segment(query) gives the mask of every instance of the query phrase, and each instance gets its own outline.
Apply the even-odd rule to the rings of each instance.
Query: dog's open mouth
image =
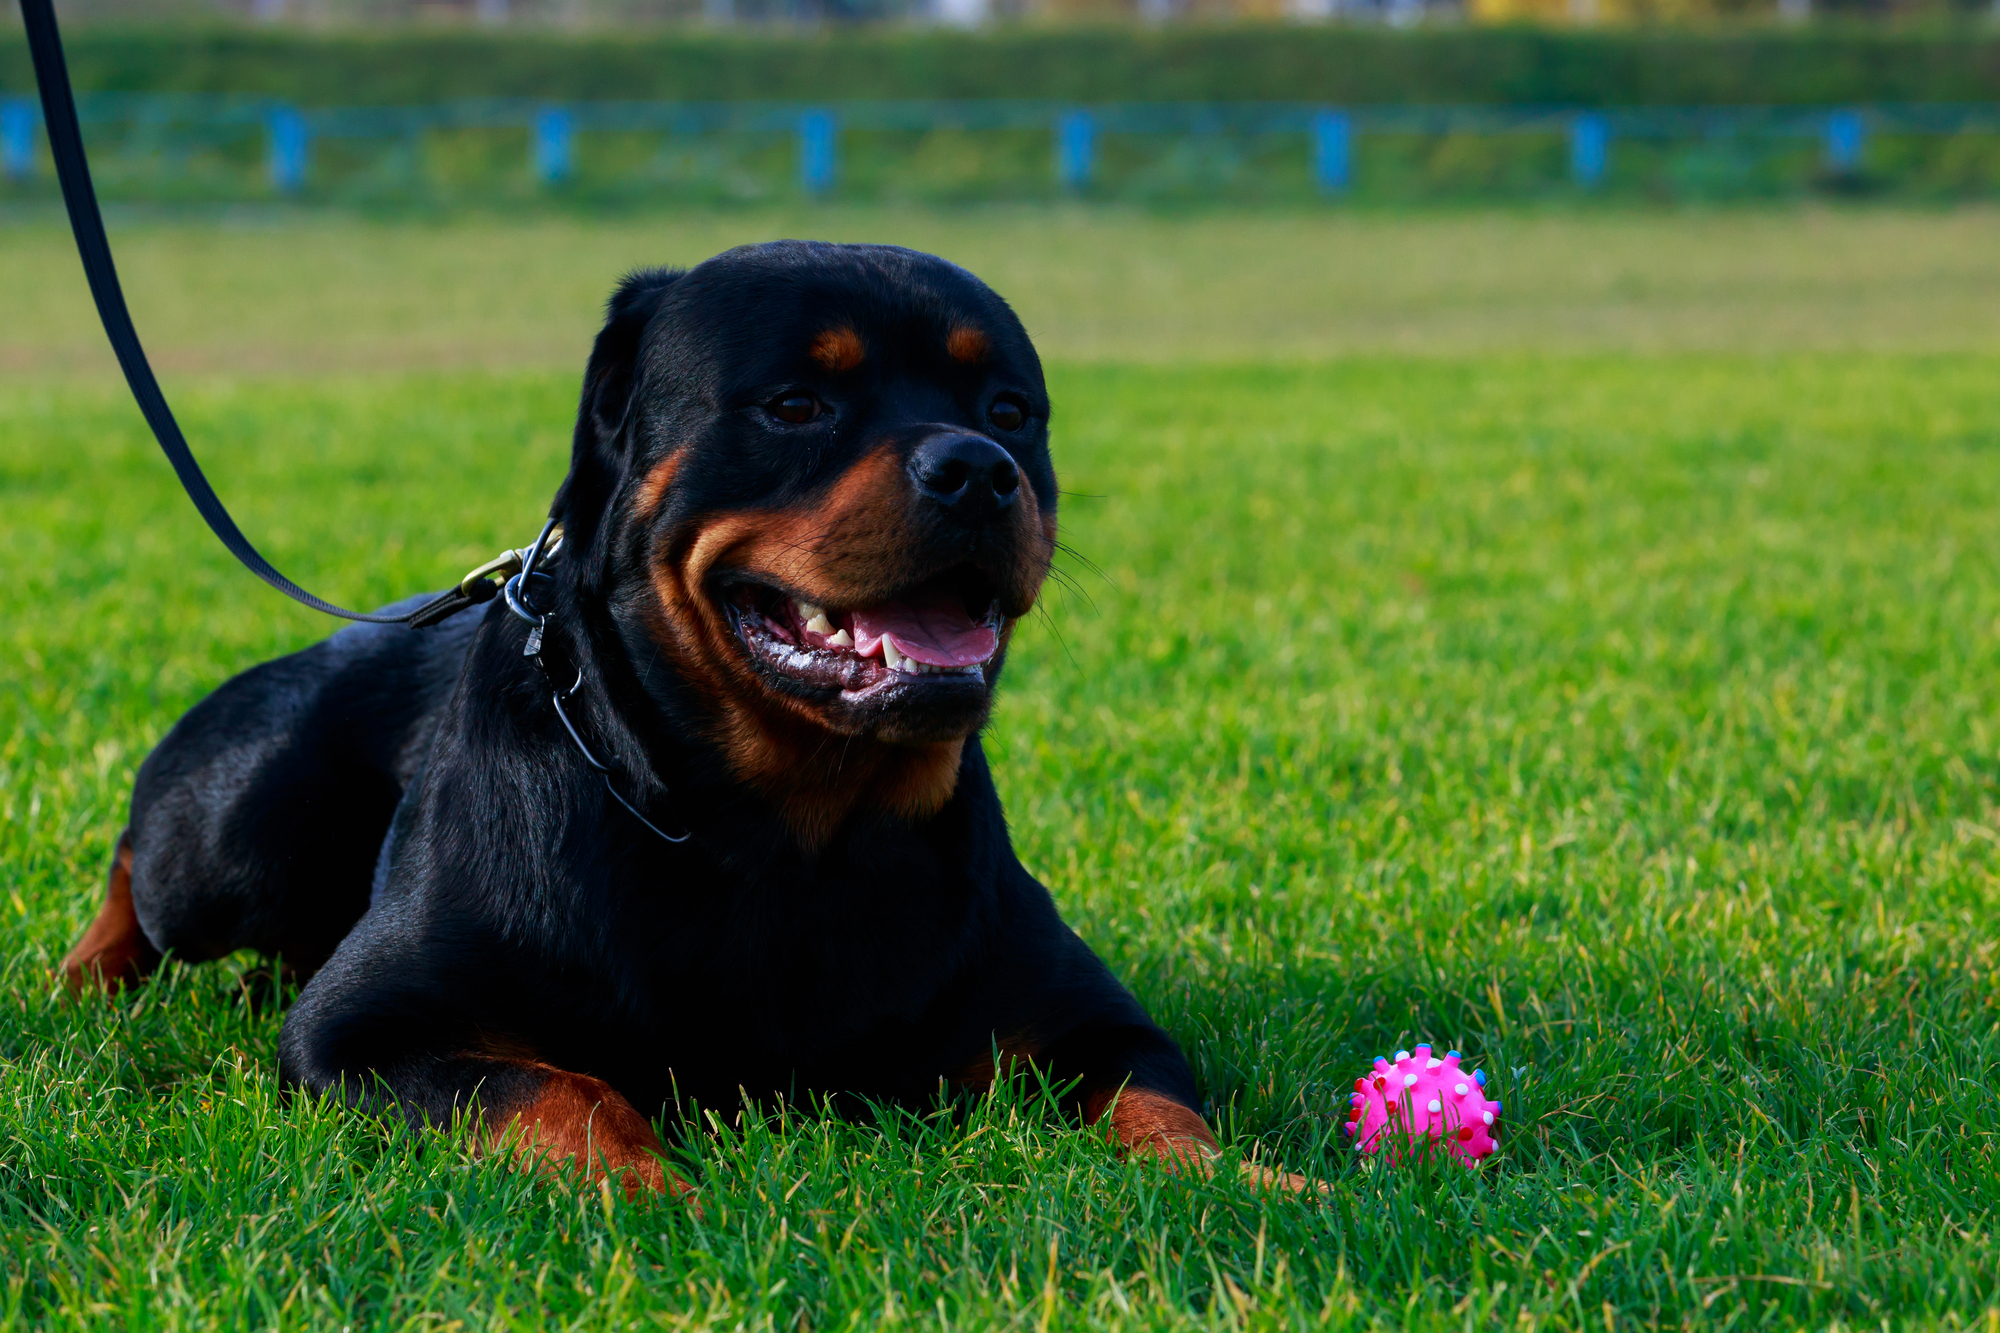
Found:
[[[865,606],[842,608],[818,605],[765,584],[738,580],[725,589],[726,604],[750,655],[777,676],[810,688],[836,690],[851,698],[898,685],[985,686],[987,668],[999,649],[1003,617],[990,585],[970,570],[937,578],[893,598]]]

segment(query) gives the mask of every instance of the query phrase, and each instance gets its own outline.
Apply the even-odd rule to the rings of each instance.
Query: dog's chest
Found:
[[[621,1031],[620,1048],[647,1051],[646,1062],[672,1065],[678,1079],[808,1077],[824,1066],[852,1067],[889,1048],[917,1056],[943,1032],[961,1027],[961,981],[967,969],[991,943],[998,927],[991,883],[965,857],[947,858],[918,842],[805,864],[759,859],[742,866],[707,864],[620,895],[619,909],[596,941],[599,1004],[606,1027]]]

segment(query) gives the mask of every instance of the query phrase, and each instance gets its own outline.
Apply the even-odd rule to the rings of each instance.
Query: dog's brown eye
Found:
[[[822,405],[816,398],[806,394],[791,394],[773,400],[766,405],[766,410],[780,421],[795,425],[806,424],[817,418],[822,412]]]
[[[1026,423],[1027,415],[1025,408],[1018,399],[1003,397],[993,403],[988,412],[989,420],[999,429],[1004,432],[1018,431]]]

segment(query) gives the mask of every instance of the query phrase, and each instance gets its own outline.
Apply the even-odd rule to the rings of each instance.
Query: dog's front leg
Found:
[[[591,1181],[609,1178],[632,1200],[647,1192],[691,1193],[691,1187],[666,1167],[663,1145],[652,1123],[631,1102],[603,1080],[529,1059],[500,1058],[478,1053],[433,1057],[386,1051],[372,1064],[352,1047],[350,1030],[340,1052],[330,1040],[286,1040],[281,1072],[287,1084],[333,1095],[356,1108],[436,1127],[448,1125],[456,1112],[469,1111],[477,1117],[475,1152],[508,1152],[522,1168],[548,1174],[569,1166]]]
[[[1156,1157],[1171,1170],[1189,1169],[1202,1176],[1211,1175],[1221,1149],[1202,1116],[1190,1106],[1168,1094],[1130,1084],[1112,1088],[1100,1088],[1087,1094],[1084,1108],[1085,1120],[1092,1125],[1103,1124],[1124,1157]],[[1254,1184],[1300,1193],[1317,1188],[1306,1177],[1248,1161],[1241,1164],[1242,1174]]]
[[[1086,1089],[1083,1112],[1086,1123],[1103,1127],[1123,1156],[1156,1157],[1172,1168],[1192,1164],[1205,1171],[1207,1162],[1219,1154],[1218,1142],[1202,1117],[1194,1108],[1168,1093],[1122,1081],[1116,1085]]]
[[[507,1096],[482,1099],[482,1149],[508,1151],[526,1168],[546,1172],[573,1164],[592,1180],[607,1177],[618,1182],[629,1200],[649,1191],[689,1196],[692,1187],[666,1167],[663,1146],[651,1122],[617,1091],[600,1079],[535,1063],[515,1064],[506,1071]]]
[[[1079,1092],[1084,1122],[1105,1132],[1117,1146],[1121,1156],[1157,1159],[1170,1170],[1209,1176],[1221,1154],[1216,1138],[1197,1108],[1194,1083],[1183,1054],[1170,1037],[1156,1028],[1130,1028],[1112,1035],[1075,1034],[1066,1045],[1088,1051]],[[1305,1177],[1247,1161],[1241,1165],[1244,1176],[1255,1184],[1298,1193],[1316,1188]]]
[[[307,986],[289,1015],[280,1039],[280,1078],[286,1086],[333,1097],[372,1114],[399,1117],[413,1125],[443,1128],[467,1113],[476,1117],[476,1152],[507,1152],[524,1168],[545,1172],[571,1165],[590,1180],[612,1179],[632,1198],[648,1191],[688,1194],[691,1188],[666,1167],[662,1142],[647,1116],[604,1080],[547,1063],[528,1047],[484,1035],[453,1000],[455,987],[420,982],[407,960],[377,952],[379,933],[365,926]]]
[[[1219,1153],[1218,1142],[1197,1109],[1198,1091],[1183,1052],[1092,959],[1086,977],[1098,983],[1100,993],[1086,1002],[1098,1012],[1047,1044],[1025,1037],[1001,1044],[1004,1054],[1027,1057],[1061,1081],[1075,1080],[1071,1105],[1088,1125],[1098,1127],[1116,1144],[1121,1156],[1157,1158],[1173,1169],[1189,1166],[1202,1168]]]

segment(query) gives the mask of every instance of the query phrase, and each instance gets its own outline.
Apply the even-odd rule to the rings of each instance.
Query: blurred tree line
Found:
[[[1380,23],[1399,28],[1434,23],[1502,24],[1527,21],[1572,26],[1669,22],[1675,24],[1800,22],[1815,18],[1933,21],[2000,20],[2000,0],[59,0],[58,9],[70,25],[93,22],[164,24],[243,21],[310,27],[482,25],[614,29],[691,23],[816,24],[827,22],[924,22],[966,27],[1027,21],[1067,23],[1274,21]],[[19,25],[12,5],[0,7],[0,24]]]
[[[1606,25],[1597,27],[1337,24],[996,25],[984,31],[911,24],[585,26],[571,33],[516,21],[504,26],[379,24],[314,28],[291,24],[82,25],[67,38],[73,74],[83,90],[243,93],[290,99],[308,105],[404,105],[480,96],[593,99],[1045,98],[1078,101],[1305,101],[1354,105],[1459,104],[1570,106],[1827,105],[1855,103],[2000,101],[2000,30],[1960,24]],[[19,28],[0,32],[0,89],[23,94],[34,86]],[[404,0],[340,0],[388,5]]]

